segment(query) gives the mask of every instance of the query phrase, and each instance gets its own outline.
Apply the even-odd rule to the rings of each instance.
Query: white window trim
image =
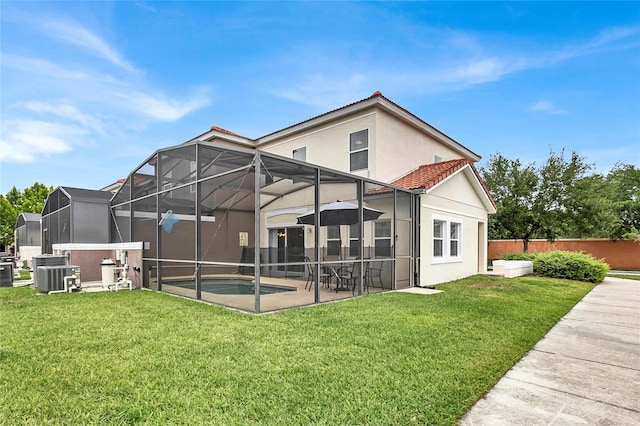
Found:
[[[292,158],[297,160],[306,162],[307,161],[306,154],[306,146],[303,146],[296,149],[293,149],[292,154]],[[296,156],[299,156],[300,157],[302,153],[304,154],[304,158],[296,158]]]
[[[370,164],[369,147],[370,149],[370,133],[369,128],[365,128],[354,132],[350,132],[348,137],[349,155],[349,171],[352,173],[356,172],[360,172],[369,170]],[[351,158],[352,154],[363,152],[363,151],[367,151],[367,167],[360,169],[351,170]],[[363,148],[351,150],[351,135],[367,130],[367,147]]]
[[[432,219],[430,223],[431,235],[430,241],[431,247],[431,256],[433,264],[450,263],[458,263],[463,261],[463,223],[462,219],[458,218],[435,215],[432,215]],[[433,232],[434,224],[435,220],[444,222],[443,237],[443,256],[435,256],[433,250],[433,245],[434,237]],[[458,247],[458,256],[450,256],[450,231],[452,222],[453,223],[459,224]]]
[[[373,250],[377,257],[376,249],[377,251],[377,242],[380,241],[388,241],[389,243],[390,256],[393,251],[392,242],[392,238],[393,230],[391,226],[391,219],[381,219],[374,221],[374,246]],[[378,222],[389,222],[390,226],[390,235],[388,236],[379,236],[376,234],[376,230],[375,223]]]

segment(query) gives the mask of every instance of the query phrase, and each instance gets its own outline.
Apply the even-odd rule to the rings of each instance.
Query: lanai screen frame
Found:
[[[362,209],[365,200],[386,195],[392,202],[392,219],[394,231],[399,216],[397,212],[400,202],[406,213],[405,221],[409,220],[407,250],[409,262],[408,285],[414,284],[416,269],[415,260],[419,250],[415,233],[416,192],[397,187],[363,177],[262,151],[242,148],[213,142],[194,141],[157,150],[143,162],[126,178],[124,184],[111,198],[112,242],[140,241],[136,234],[136,215],[141,215],[140,206],[150,211],[144,215],[154,223],[155,234],[148,242],[143,259],[145,266],[144,285],[163,292],[163,269],[170,265],[177,267],[194,268],[195,291],[187,296],[202,300],[202,267],[237,266],[253,272],[255,288],[253,309],[248,311],[262,313],[260,291],[262,269],[273,265],[261,260],[261,252],[269,247],[262,237],[267,227],[261,215],[270,204],[299,191],[313,191],[313,207],[317,215],[322,204],[320,195],[321,185],[328,183],[354,185],[360,218],[358,229],[359,243],[357,261],[362,271],[366,260],[363,255],[364,237]],[[251,185],[244,179],[240,185],[241,199],[238,205],[253,214],[253,249],[243,261],[232,264],[203,260],[203,218],[209,214],[202,205],[208,195],[205,189],[213,183],[223,189],[226,175],[237,182],[240,173],[246,173],[252,180]],[[180,193],[193,195],[193,206],[179,205],[177,198],[172,201],[178,209],[185,208],[195,216],[194,225],[193,258],[178,259],[163,257],[161,222],[172,204],[161,205],[169,196]],[[313,303],[320,303],[320,271],[322,266],[320,248],[320,223],[313,224],[313,243],[311,262],[300,263],[305,269],[309,263],[314,271]],[[219,173],[208,173],[203,165],[204,154],[215,152],[227,157],[228,161]],[[185,163],[168,165],[164,160],[195,161],[196,167],[173,184],[168,183],[178,169],[186,170]],[[277,186],[279,176],[286,176],[288,189],[279,193],[271,191]],[[360,275],[357,285],[357,294],[363,294],[363,279]],[[396,288],[396,273],[392,269],[392,289]],[[395,268],[395,256],[390,267]],[[152,280],[155,269],[156,281]],[[391,237],[397,241],[397,234]]]

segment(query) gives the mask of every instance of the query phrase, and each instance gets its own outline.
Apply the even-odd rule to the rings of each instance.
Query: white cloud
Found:
[[[43,113],[50,113],[61,118],[65,118],[83,125],[84,127],[89,128],[100,133],[103,133],[103,125],[100,120],[80,111],[73,105],[66,103],[48,103],[40,101],[30,101],[26,102],[19,102],[13,105],[14,108],[22,108],[32,112]]]
[[[95,33],[76,22],[63,19],[48,19],[23,16],[21,21],[44,33],[66,51],[71,46],[79,47],[69,54],[55,56],[55,50],[49,51],[34,49],[35,54],[23,50],[20,54],[1,52],[3,80],[3,120],[1,124],[1,158],[3,162],[27,163],[36,161],[41,158],[68,153],[82,142],[83,146],[121,138],[123,128],[133,133],[145,129],[151,121],[175,121],[211,103],[210,90],[206,87],[194,89],[178,98],[160,88],[153,87],[146,82],[144,72],[140,71],[116,49]],[[87,61],[87,55],[97,56],[107,62]]]
[[[7,162],[30,163],[50,155],[66,153],[72,150],[73,145],[79,141],[79,137],[87,133],[79,127],[43,121],[25,119],[27,120],[2,120],[2,138],[0,142],[0,162]]]
[[[550,101],[548,100],[542,99],[537,101],[528,108],[529,111],[547,113],[547,114],[558,115],[566,114],[566,111],[559,108]]]
[[[280,88],[270,91],[278,96],[305,104],[324,105],[330,104],[334,106],[339,99],[356,100],[366,91],[379,89],[396,93],[437,93],[456,92],[475,86],[502,80],[522,71],[553,67],[577,57],[596,54],[607,50],[622,49],[637,46],[637,40],[630,38],[638,34],[638,27],[620,27],[605,29],[587,41],[555,49],[522,49],[512,42],[507,43],[502,39],[487,40],[471,34],[448,30],[439,30],[429,27],[427,37],[417,28],[401,31],[413,48],[413,54],[390,60],[382,65],[376,56],[367,59],[359,56],[355,62],[348,51],[341,57],[335,50],[325,51],[314,46],[302,45],[293,51],[289,49],[278,61],[294,62],[290,68],[309,71],[308,64],[313,64],[313,72],[301,72],[297,82],[295,78],[280,83]],[[562,109],[541,103],[535,110],[555,114],[565,113]],[[360,74],[361,78],[356,84],[351,81],[353,74]],[[313,52],[313,59],[306,52]],[[352,96],[355,91],[360,96]],[[424,42],[425,37],[430,43]]]
[[[211,102],[208,95],[208,90],[203,89],[191,97],[185,100],[170,99],[160,94],[155,94],[133,91],[121,92],[116,94],[122,101],[122,107],[131,109],[136,112],[154,120],[163,121],[175,121],[194,111],[209,105]]]
[[[100,57],[117,66],[129,72],[136,73],[136,69],[123,55],[97,35],[76,22],[68,19],[59,19],[49,18],[37,20],[34,26],[49,35],[72,45],[82,48],[87,52],[95,56]]]
[[[281,97],[302,104],[318,107],[319,109],[330,110],[371,94],[366,92],[368,82],[367,77],[359,73],[352,74],[346,77],[346,79],[334,78],[322,73],[316,73],[307,80],[302,81],[297,84],[293,83],[286,88],[278,91],[271,91],[276,96]]]

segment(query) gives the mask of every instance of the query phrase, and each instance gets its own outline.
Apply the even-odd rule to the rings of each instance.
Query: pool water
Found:
[[[203,279],[201,283],[201,291],[210,293],[228,295],[255,295],[255,287],[253,280],[237,278],[217,278],[215,279]],[[260,284],[260,294],[262,295],[293,291],[297,288],[274,286],[274,285]],[[183,288],[191,289],[195,290],[195,280],[190,280],[186,281],[175,281],[167,282],[167,284]]]

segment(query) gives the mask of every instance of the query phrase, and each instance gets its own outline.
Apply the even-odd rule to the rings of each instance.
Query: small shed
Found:
[[[52,245],[60,243],[110,243],[110,201],[113,195],[111,192],[105,191],[82,189],[69,187],[58,187],[49,194],[42,212],[42,253],[52,253]]]
[[[40,227],[41,215],[37,213],[21,213],[17,219],[15,227],[15,242],[16,252],[19,252],[21,246],[36,246],[40,247],[41,243],[41,232]]]
[[[33,256],[41,254],[41,215],[38,213],[21,213],[17,219],[15,227],[15,248],[16,258],[22,261],[26,260],[29,265]]]

